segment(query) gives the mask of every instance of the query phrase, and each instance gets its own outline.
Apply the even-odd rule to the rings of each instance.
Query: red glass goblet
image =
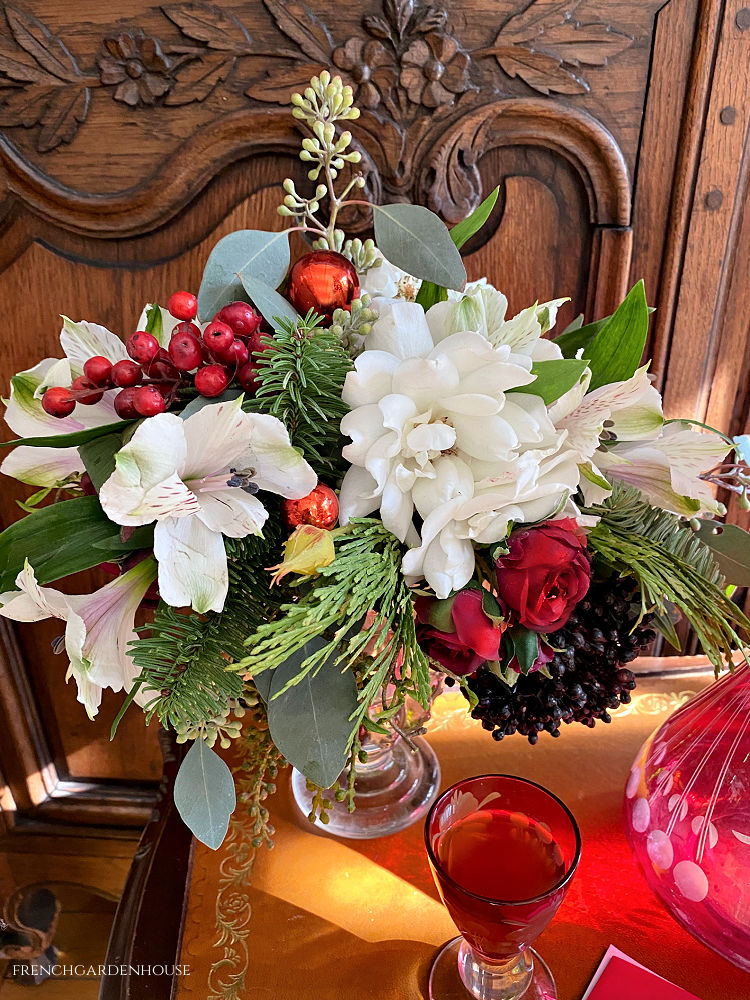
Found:
[[[449,788],[433,805],[426,819],[425,836],[430,865],[442,900],[461,934],[441,949],[430,974],[430,1000],[451,1000],[470,995],[482,1000],[556,1000],[555,983],[545,963],[530,946],[547,925],[562,902],[580,858],[581,840],[575,819],[561,800],[536,783],[509,775],[485,775],[466,779]]]

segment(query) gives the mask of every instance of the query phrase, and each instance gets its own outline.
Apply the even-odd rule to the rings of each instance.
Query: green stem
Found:
[[[725,434],[712,426],[698,420],[690,418],[672,418],[665,421],[665,425],[675,423],[687,424],[697,426],[709,431],[724,439],[733,449],[735,446],[735,442]]]

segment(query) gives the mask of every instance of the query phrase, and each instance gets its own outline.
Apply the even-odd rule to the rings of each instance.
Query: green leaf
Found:
[[[415,301],[422,306],[425,312],[434,305],[442,301],[446,301],[448,297],[447,290],[445,287],[437,285],[429,281],[422,281],[421,285],[416,297]]]
[[[112,433],[116,431],[121,431],[137,422],[134,420],[122,421],[65,434],[52,435],[17,439],[5,442],[0,442],[0,447],[15,445],[23,445],[35,447],[50,447],[54,448],[77,447],[95,439]]]
[[[202,320],[210,319],[217,311],[230,302],[242,298],[242,280],[251,277],[275,290],[285,276],[289,267],[290,257],[288,235],[287,231],[273,232],[250,230],[241,230],[229,234],[218,242],[209,255],[204,272],[198,296],[198,313]]]
[[[602,476],[594,472],[591,462],[579,464],[579,471],[583,477],[593,484],[598,486],[603,489],[610,490],[612,487],[611,483]]]
[[[586,349],[611,317],[607,317],[586,325],[570,326],[557,337],[552,340],[559,347],[565,358],[573,358],[580,349]]]
[[[575,386],[589,365],[586,360],[558,359],[554,360],[534,362],[530,371],[537,376],[535,381],[527,385],[513,388],[508,392],[521,392],[538,396],[548,405],[554,402]]]
[[[97,493],[114,471],[115,467],[115,456],[122,446],[122,433],[114,433],[90,440],[82,445],[77,449]]]
[[[617,310],[603,325],[584,352],[593,371],[589,391],[611,383],[623,381],[631,377],[639,366],[645,346],[648,329],[648,307],[646,302],[644,284],[642,280],[633,287]]]
[[[215,397],[206,397],[199,395],[189,401],[185,407],[179,414],[182,419],[186,419],[206,406],[214,404],[232,401],[238,398],[242,394],[242,390],[237,388],[232,388]]]
[[[248,274],[242,274],[242,283],[246,293],[267,322],[274,327],[278,327],[277,319],[286,319],[295,324],[300,319],[299,315],[290,303],[270,285]]]
[[[148,307],[147,312],[146,332],[152,334],[161,345],[163,333],[163,321],[161,309],[157,303],[153,303]]]
[[[201,739],[197,739],[181,764],[175,782],[173,792],[174,802],[182,819],[198,840],[214,850],[218,849],[223,841],[227,831],[230,817],[236,805],[235,787],[231,771],[225,762]]]
[[[124,541],[121,534],[117,541],[111,539],[91,543],[95,548],[107,550],[108,559],[121,558],[130,552],[153,548],[154,524],[149,524],[135,527]]]
[[[499,191],[499,185],[464,219],[453,227],[450,231],[450,236],[457,248],[461,248],[468,240],[480,230],[490,216],[498,197]]]
[[[509,630],[506,634],[511,655],[516,658],[521,674],[527,675],[539,656],[539,639],[538,634],[518,626]]]
[[[6,528],[0,535],[0,592],[13,589],[16,577],[28,559],[40,584],[45,584],[120,557],[122,550],[120,527],[107,519],[96,496],[86,496],[59,502],[37,510]]]
[[[299,674],[302,662],[313,653],[327,645],[327,640],[317,637],[298,649],[275,670],[268,707],[268,721],[271,738],[284,757],[306,777],[322,788],[329,788],[344,768],[352,731],[350,717],[357,709],[357,688],[353,672],[347,668],[343,671],[329,659],[316,671],[308,671],[298,683],[290,685]]]
[[[702,519],[696,534],[711,550],[715,560],[727,582],[741,587],[750,586],[750,534],[735,524],[726,524],[708,519]]]
[[[482,588],[482,609],[485,614],[496,626],[505,621],[505,614],[495,596],[488,590]]]
[[[375,241],[379,249],[390,263],[414,276],[451,289],[461,290],[466,282],[466,271],[458,249],[452,239],[448,229],[438,216],[422,206],[404,204],[393,204],[384,206],[372,205]]]

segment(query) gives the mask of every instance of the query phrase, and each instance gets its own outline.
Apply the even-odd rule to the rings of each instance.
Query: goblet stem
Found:
[[[466,941],[462,939],[458,952],[458,966],[460,978],[470,994],[479,1000],[514,1000],[523,996],[527,989],[532,977],[534,966],[533,954],[528,949],[503,962],[491,962],[472,950]]]

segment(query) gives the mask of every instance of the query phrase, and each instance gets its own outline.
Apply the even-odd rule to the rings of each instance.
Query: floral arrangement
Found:
[[[22,506],[26,516],[0,534],[0,614],[17,621],[63,620],[68,671],[91,718],[106,687],[126,694],[121,714],[132,704],[191,744],[177,779],[175,798],[194,834],[215,848],[222,841],[236,799],[230,771],[212,747],[245,741],[253,784],[248,795],[258,844],[272,832],[263,800],[282,762],[294,764],[317,788],[314,809],[325,815],[330,795],[354,805],[354,772],[369,733],[417,733],[440,684],[459,685],[472,715],[494,736],[559,734],[561,723],[610,721],[609,711],[628,700],[636,680],[627,665],[659,632],[676,644],[675,620],[685,616],[717,670],[730,663],[750,627],[726,586],[748,584],[749,535],[715,520],[725,512],[715,488],[733,490],[746,508],[748,438],[732,440],[691,420],[666,420],[643,357],[650,313],[639,282],[612,316],[553,333],[561,298],[509,315],[506,297],[485,279],[468,283],[459,248],[487,222],[498,190],[451,231],[423,206],[369,204],[346,122],[357,118],[350,88],[323,72],[291,100],[313,189],[307,196],[286,179],[280,212],[292,225],[282,232],[239,231],[222,239],[210,254],[197,296],[178,290],[166,305],[148,304],[127,341],[93,322],[63,320],[61,359],[48,359],[13,377],[5,417],[17,437],[1,471],[38,489]],[[68,595],[48,584],[95,565],[114,570],[113,580],[91,595]],[[342,212],[371,211],[375,240],[347,239],[338,224]],[[313,247],[290,267],[289,233],[305,233]]]

